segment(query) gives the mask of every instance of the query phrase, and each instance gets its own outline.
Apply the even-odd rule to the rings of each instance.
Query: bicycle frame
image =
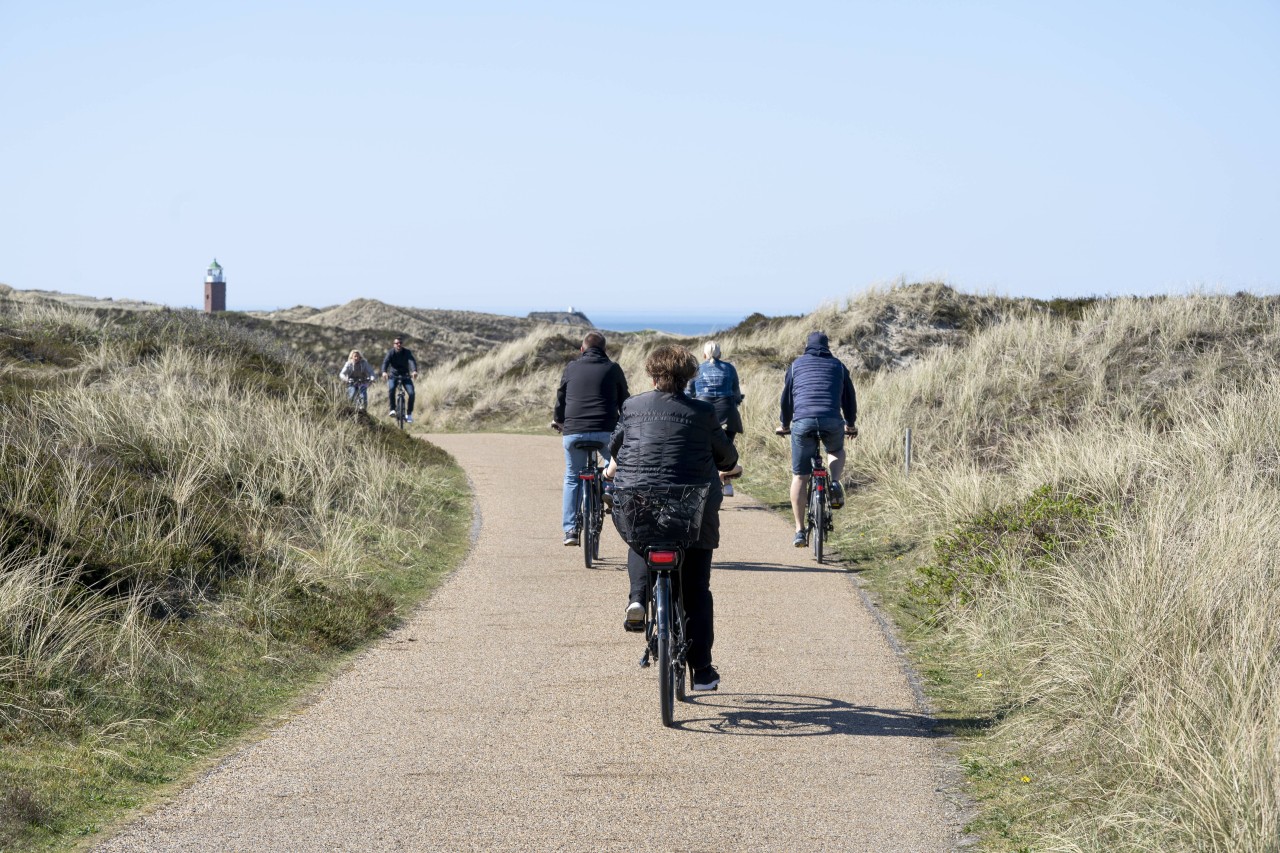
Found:
[[[590,569],[599,557],[600,536],[603,526],[603,472],[599,462],[599,453],[596,447],[587,447],[588,457],[586,466],[579,471],[578,478],[582,487],[579,500],[579,526],[582,536],[582,544],[585,566]]]
[[[807,531],[816,561],[821,565],[824,557],[824,542],[826,532],[833,528],[830,506],[829,489],[829,476],[821,451],[812,458],[812,472],[809,480],[806,498],[807,511],[806,516]]]
[[[640,662],[641,667],[649,667],[655,657],[658,663],[661,717],[664,726],[674,726],[674,701],[685,701],[686,693],[687,621],[680,592],[681,584],[680,570],[685,552],[681,547],[658,545],[646,548],[645,561],[655,576],[649,599],[649,616],[646,626],[646,650]]]

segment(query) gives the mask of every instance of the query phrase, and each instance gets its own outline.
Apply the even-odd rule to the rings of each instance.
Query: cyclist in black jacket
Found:
[[[629,394],[626,379],[620,366],[609,359],[605,351],[605,337],[594,331],[586,335],[580,349],[581,355],[565,367],[557,392],[552,427],[563,433],[566,467],[563,491],[562,520],[565,546],[578,546],[578,512],[580,481],[577,474],[587,463],[588,452],[574,446],[579,441],[595,441],[607,446],[600,452],[602,464],[610,461],[607,444],[618,419],[622,404]]]
[[[412,415],[414,408],[415,394],[413,382],[417,375],[417,364],[412,352],[403,346],[403,338],[398,336],[394,340],[392,349],[387,352],[382,363],[381,372],[382,378],[388,380],[389,415],[395,417],[395,396],[397,384],[402,384],[407,391],[408,399],[406,422],[412,422]]]

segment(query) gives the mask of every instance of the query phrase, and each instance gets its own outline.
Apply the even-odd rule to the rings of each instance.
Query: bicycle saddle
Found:
[[[605,447],[605,443],[597,441],[578,440],[574,442],[572,446],[584,450],[600,450]]]

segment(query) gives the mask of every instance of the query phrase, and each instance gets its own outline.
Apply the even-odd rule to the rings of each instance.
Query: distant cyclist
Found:
[[[787,368],[781,400],[780,435],[790,430],[793,477],[790,494],[796,528],[793,544],[797,547],[807,546],[804,527],[806,493],[812,469],[812,458],[817,453],[820,441],[830,458],[828,468],[831,480],[831,507],[843,507],[844,496],[840,478],[844,462],[844,437],[857,437],[856,418],[857,413],[856,398],[848,368],[831,353],[826,333],[816,331],[809,334],[804,353]]]
[[[383,361],[381,371],[382,378],[388,380],[388,393],[389,415],[395,417],[395,397],[397,384],[403,385],[407,392],[408,398],[406,422],[413,423],[412,414],[414,409],[415,395],[413,381],[418,375],[417,364],[412,352],[403,346],[403,338],[398,336],[394,339],[392,349],[388,351]]]
[[[707,341],[703,347],[704,359],[699,366],[697,375],[689,382],[685,390],[687,396],[712,403],[718,419],[732,443],[737,435],[744,431],[738,408],[744,398],[741,392],[736,368],[730,363],[721,359],[721,348],[716,341]],[[733,485],[727,482],[723,487],[723,495],[733,496]]]
[[[606,339],[601,333],[593,331],[586,335],[580,347],[580,356],[565,367],[557,392],[552,426],[562,432],[566,466],[563,490],[562,519],[565,546],[578,546],[579,471],[587,464],[588,451],[575,446],[580,441],[598,442],[604,446],[600,453],[602,465],[609,462],[608,442],[617,423],[622,404],[629,396],[626,378],[620,366],[608,358],[605,349]]]
[[[348,383],[348,398],[353,402],[359,400],[361,406],[367,409],[367,385],[376,377],[373,367],[363,356],[359,350],[352,350],[347,361],[340,370],[339,378]]]

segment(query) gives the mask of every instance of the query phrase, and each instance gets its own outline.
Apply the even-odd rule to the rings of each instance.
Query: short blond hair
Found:
[[[704,356],[714,359],[719,359],[721,355],[721,349],[718,343],[713,340],[708,340],[703,346]]]

